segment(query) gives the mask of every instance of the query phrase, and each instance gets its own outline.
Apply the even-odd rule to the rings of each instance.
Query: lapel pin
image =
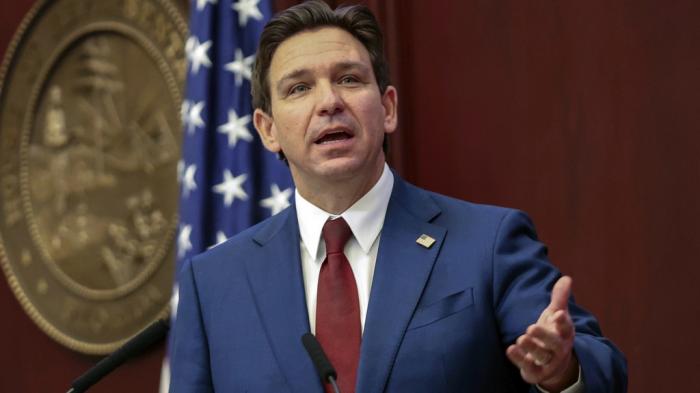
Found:
[[[416,239],[416,243],[428,249],[434,244],[436,240],[430,236],[425,234],[423,234],[418,238]]]

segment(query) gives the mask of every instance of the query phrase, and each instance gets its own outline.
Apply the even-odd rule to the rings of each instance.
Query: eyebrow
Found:
[[[276,87],[277,91],[281,91],[282,87],[287,81],[291,80],[298,79],[310,73],[311,72],[307,69],[298,69],[284,75],[276,84]]]
[[[363,72],[364,72],[368,71],[368,67],[366,67],[364,63],[352,61],[347,61],[349,62],[341,62],[337,64],[336,63],[336,68],[341,71],[343,71],[351,69],[358,69]]]
[[[311,70],[304,68],[294,70],[286,74],[276,83],[276,87],[277,91],[281,90],[283,85],[290,80],[300,79],[309,74],[311,74]],[[352,61],[348,61],[346,62],[340,62],[333,65],[333,69],[337,72],[338,71],[344,71],[354,69],[358,69],[362,72],[366,72],[370,69],[366,65],[360,62]]]

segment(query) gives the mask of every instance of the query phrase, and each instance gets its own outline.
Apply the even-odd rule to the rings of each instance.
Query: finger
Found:
[[[543,380],[544,374],[545,366],[541,366],[536,363],[535,359],[531,353],[527,353],[525,356],[525,360],[520,370],[521,375],[524,380],[529,383],[534,384],[538,383]]]
[[[556,352],[562,347],[563,339],[558,332],[544,327],[540,325],[531,325],[527,331],[527,335],[530,336],[540,349]]]
[[[507,349],[506,353],[508,358],[519,368],[522,368],[525,364],[526,361],[525,356],[525,352],[520,348],[516,345],[510,345]]]
[[[568,309],[568,300],[570,296],[572,284],[572,279],[568,276],[562,276],[555,284],[552,290],[551,301],[547,308],[551,310],[564,310]]]
[[[546,308],[543,311],[538,319],[536,323],[539,324],[545,323],[549,323],[550,319],[553,314],[553,310],[550,310],[551,305]]]
[[[517,345],[521,350],[525,352],[525,359],[537,366],[543,366],[549,363],[555,354],[543,346],[542,342],[539,342],[529,335],[522,335],[517,341]]]
[[[515,345],[524,352],[527,353],[532,351],[537,348],[537,343],[534,342],[533,338],[525,334],[519,337],[516,341]]]
[[[552,361],[553,355],[547,352],[530,352],[526,354],[526,361],[530,362],[536,367],[534,367],[537,374],[542,374],[543,371],[550,365]]]
[[[559,310],[553,314],[550,319],[553,324],[555,329],[562,338],[568,338],[574,335],[574,327],[573,322],[567,310]]]
[[[519,368],[522,378],[528,383],[537,383],[541,379],[539,375],[541,371],[540,367],[536,366],[531,358],[528,359],[527,355],[516,345],[510,345],[506,352],[508,358]]]

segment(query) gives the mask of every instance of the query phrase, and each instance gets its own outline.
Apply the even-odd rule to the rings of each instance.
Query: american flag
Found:
[[[185,260],[219,243],[248,227],[286,208],[293,193],[290,170],[271,153],[265,150],[253,127],[250,80],[258,39],[265,24],[271,15],[271,6],[268,0],[192,0],[191,4],[190,35],[186,42],[186,51],[188,63],[185,98],[181,110],[183,133],[182,158],[178,165],[178,177],[180,184],[180,221],[177,242],[177,272]],[[161,387],[167,386],[167,358]],[[177,283],[175,283],[173,311],[177,304]]]

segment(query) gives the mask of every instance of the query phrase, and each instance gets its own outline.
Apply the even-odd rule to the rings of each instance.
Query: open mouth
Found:
[[[335,131],[328,133],[324,135],[314,142],[316,144],[326,144],[350,139],[353,136],[348,133],[341,130]]]

